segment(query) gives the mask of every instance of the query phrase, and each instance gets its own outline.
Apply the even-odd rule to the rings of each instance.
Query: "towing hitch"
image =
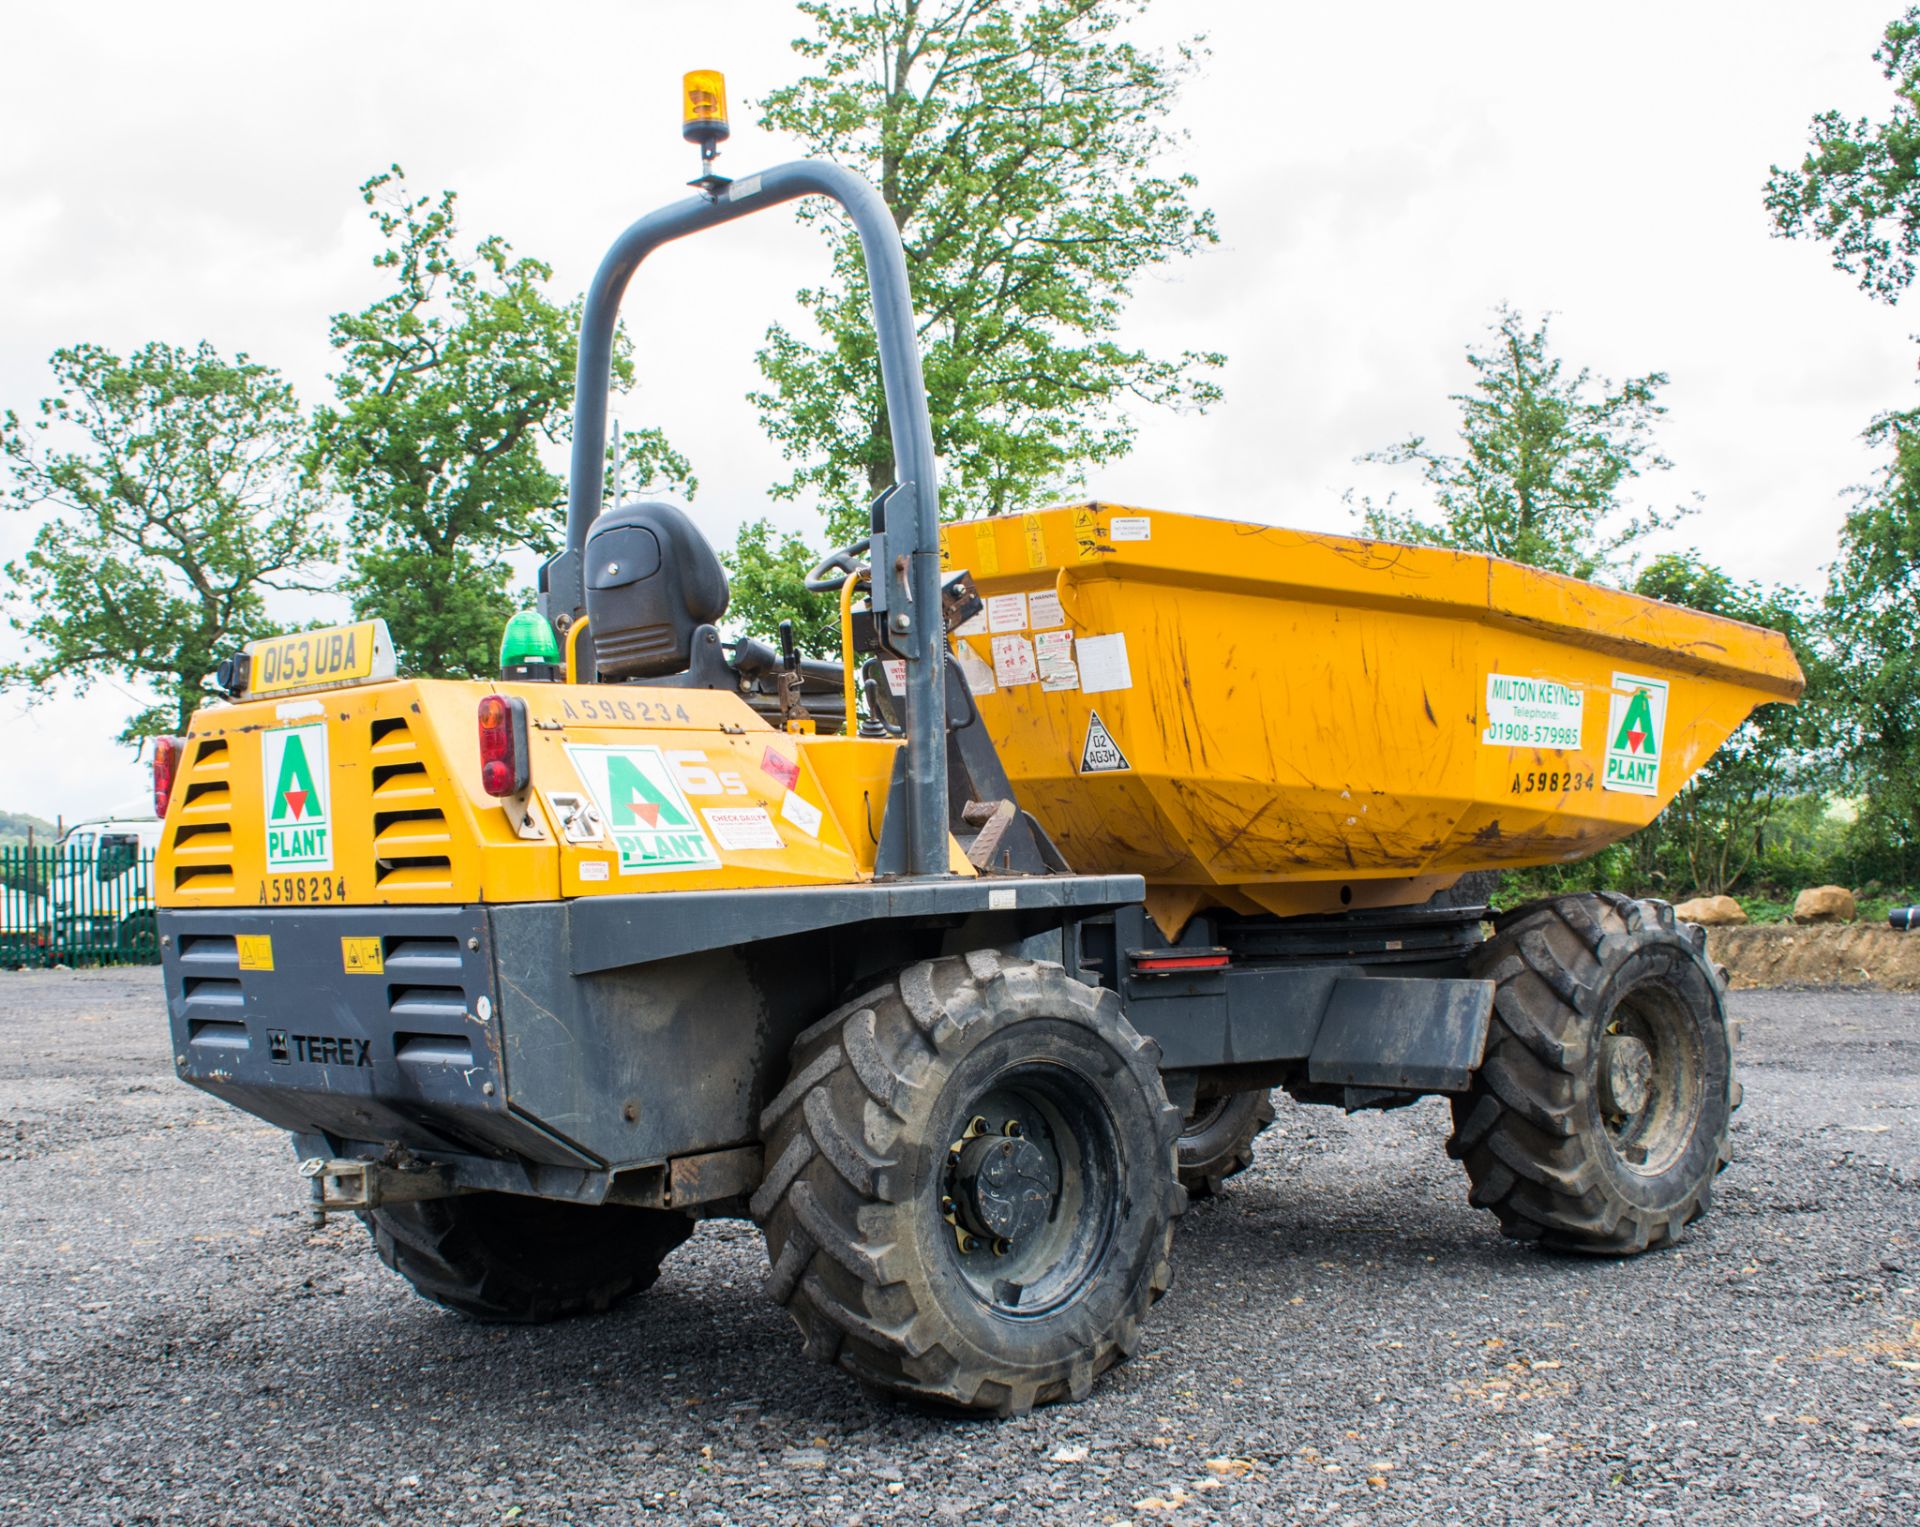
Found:
[[[308,1218],[313,1229],[323,1228],[330,1214],[363,1212],[387,1204],[453,1196],[462,1191],[453,1184],[449,1168],[425,1162],[400,1168],[377,1161],[315,1157],[304,1160],[298,1169],[309,1185]]]

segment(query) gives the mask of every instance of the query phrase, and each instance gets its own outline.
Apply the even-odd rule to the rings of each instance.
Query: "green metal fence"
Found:
[[[158,963],[158,948],[152,897],[154,855],[134,838],[107,834],[65,848],[16,845],[0,845],[0,967]]]

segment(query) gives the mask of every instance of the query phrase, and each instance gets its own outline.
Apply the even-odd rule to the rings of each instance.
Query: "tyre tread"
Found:
[[[1511,1238],[1564,1250],[1620,1256],[1676,1241],[1709,1206],[1712,1180],[1730,1158],[1728,1129],[1722,1120],[1710,1170],[1677,1207],[1642,1209],[1608,1188],[1604,1175],[1579,1138],[1581,1097],[1591,1051],[1586,1014],[1610,969],[1633,953],[1655,942],[1694,962],[1715,992],[1724,1024],[1724,977],[1703,956],[1702,943],[1663,901],[1639,901],[1616,892],[1600,892],[1519,907],[1498,920],[1496,933],[1476,959],[1474,973],[1497,984],[1484,1060],[1468,1093],[1455,1097],[1448,1153],[1465,1164],[1471,1182],[1470,1203],[1491,1210]]]
[[[838,1365],[869,1387],[945,1408],[1019,1415],[1033,1406],[1087,1394],[1097,1376],[1122,1360],[1138,1341],[1139,1317],[1170,1286],[1172,1221],[1186,1199],[1168,1171],[1164,1220],[1134,1310],[1071,1357],[1058,1378],[989,1373],[955,1351],[938,1308],[918,1302],[886,1224],[906,1190],[895,1146],[938,1049],[954,1035],[992,1015],[1096,1015],[1119,1030],[1139,1066],[1150,1067],[1158,1091],[1158,1050],[1127,1027],[1112,993],[1093,992],[1054,965],[1010,959],[991,949],[909,966],[889,985],[845,1006],[808,1030],[794,1052],[795,1075],[762,1114],[763,1139],[774,1165],[751,1204],[767,1234],[772,1266],[764,1288],[800,1325],[808,1355]],[[1161,1095],[1160,1125],[1171,1165],[1180,1115]]]

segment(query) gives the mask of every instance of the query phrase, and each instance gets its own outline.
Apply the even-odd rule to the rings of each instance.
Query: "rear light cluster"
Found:
[[[1231,958],[1228,952],[1216,949],[1185,953],[1169,951],[1161,953],[1138,952],[1133,957],[1133,970],[1141,974],[1169,974],[1174,972],[1224,969],[1230,965]]]
[[[478,703],[478,722],[482,788],[494,797],[510,797],[526,790],[530,780],[530,768],[527,713],[524,700],[491,693]]]
[[[164,819],[167,813],[173,787],[185,750],[185,738],[168,736],[155,739],[153,758],[153,799],[155,816]]]

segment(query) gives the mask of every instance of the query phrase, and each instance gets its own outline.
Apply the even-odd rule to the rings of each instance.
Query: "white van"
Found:
[[[155,816],[111,816],[84,820],[69,826],[58,841],[52,897],[54,942],[78,955],[104,956],[111,949],[121,957],[146,954],[153,939],[152,862],[161,840],[163,821]]]

